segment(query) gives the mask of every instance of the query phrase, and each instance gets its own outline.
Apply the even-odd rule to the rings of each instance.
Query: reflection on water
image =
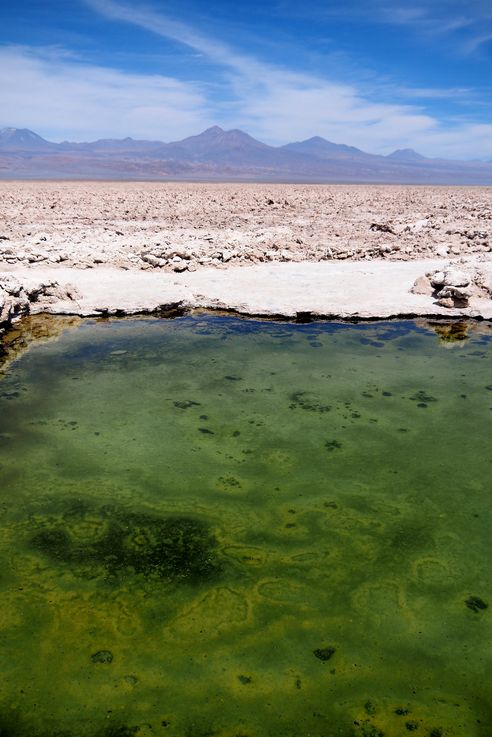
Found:
[[[400,737],[410,732],[427,737],[488,737],[492,732],[491,668],[492,658],[491,442],[492,384],[490,331],[402,322],[361,325],[267,323],[197,315],[173,320],[148,319],[81,323],[55,341],[34,346],[9,367],[0,383],[0,663],[0,736],[5,737]]]

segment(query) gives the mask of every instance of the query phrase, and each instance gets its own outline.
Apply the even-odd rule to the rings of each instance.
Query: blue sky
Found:
[[[342,3],[292,0],[250,1],[147,0],[4,0],[0,12],[0,126],[28,127],[53,140],[90,140],[101,137],[136,137],[173,141],[217,123],[226,128],[239,127],[273,145],[318,135],[377,153],[387,153],[398,147],[412,147],[427,155],[454,158],[492,158],[492,3],[488,0],[397,0],[346,0]]]

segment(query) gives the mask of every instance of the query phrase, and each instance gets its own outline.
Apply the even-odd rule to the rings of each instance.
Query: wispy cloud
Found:
[[[465,53],[469,54],[473,53],[482,47],[486,44],[492,41],[492,28],[485,32],[478,32],[473,35],[462,44],[462,48]]]
[[[0,46],[1,124],[28,127],[60,139],[68,135],[78,140],[91,138],[135,135],[160,139],[163,135],[172,138],[196,132],[197,126],[211,123],[212,119],[207,101],[202,91],[195,85],[160,75],[132,74],[87,63],[65,50],[53,47],[35,49],[21,46]]]
[[[228,102],[216,108],[219,123],[244,127],[257,136],[271,143],[282,143],[319,134],[336,141],[345,141],[374,152],[387,152],[397,147],[410,145],[418,147],[425,153],[447,155],[476,155],[471,151],[487,149],[492,155],[492,144],[486,142],[487,130],[470,124],[446,127],[421,107],[412,103],[373,102],[355,84],[346,84],[270,64],[252,56],[238,53],[228,45],[204,35],[193,28],[153,10],[133,7],[110,0],[86,0],[92,8],[112,19],[136,25],[162,37],[176,41],[205,55],[208,59],[222,68],[230,93]],[[424,90],[423,94],[413,94],[407,87],[406,94],[401,90],[394,98],[420,99],[432,97],[433,90]],[[408,22],[426,18],[425,9],[409,10],[406,16]],[[471,142],[468,136],[472,130],[475,137]],[[439,94],[443,97],[447,91],[441,90]],[[403,21],[402,8],[399,21]],[[478,149],[474,147],[478,140]]]
[[[212,61],[220,65],[225,65],[245,75],[253,77],[259,72],[264,70],[264,64],[258,64],[254,58],[236,53],[231,47],[201,33],[192,27],[151,9],[142,7],[136,7],[118,3],[113,0],[86,0],[87,4],[96,11],[108,18],[129,23],[159,35],[164,38],[171,39],[192,48],[208,57]]]
[[[371,24],[383,24],[403,27],[427,43],[430,39],[441,42],[452,55],[464,56],[473,54],[492,39],[492,6],[489,0],[469,0],[466,4],[459,0],[396,0],[392,3],[385,0],[375,0],[368,5],[362,4],[356,0],[346,0],[343,7],[333,6],[324,11],[326,16],[331,17],[358,19]]]
[[[221,117],[249,125],[259,134],[270,140],[284,142],[294,137],[300,137],[322,131],[326,134],[340,135],[348,123],[363,129],[370,125],[370,135],[365,134],[365,140],[374,145],[381,145],[382,139],[387,140],[389,128],[396,123],[408,132],[432,127],[435,123],[431,117],[427,116],[412,106],[373,103],[365,98],[351,85],[346,85],[270,64],[251,56],[238,54],[230,47],[207,37],[185,24],[178,22],[152,10],[138,9],[109,0],[87,0],[89,5],[107,17],[133,24],[166,38],[170,38],[206,55],[209,59],[224,68],[232,94],[231,101],[221,110]]]

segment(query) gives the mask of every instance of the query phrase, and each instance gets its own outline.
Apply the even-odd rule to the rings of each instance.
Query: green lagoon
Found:
[[[262,322],[199,314],[180,318],[85,321],[50,342],[35,344],[8,367],[0,381],[0,736],[5,737],[403,737],[490,737],[492,731],[492,332],[487,328],[395,322],[360,324]]]

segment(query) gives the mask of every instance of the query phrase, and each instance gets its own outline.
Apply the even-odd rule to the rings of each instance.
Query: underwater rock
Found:
[[[436,398],[428,394],[424,390],[420,390],[410,397],[410,400],[418,403],[418,406],[425,406],[431,402],[436,402],[437,400]]]
[[[355,720],[354,725],[361,728],[357,730],[357,737],[385,737],[385,733],[384,733],[373,724],[371,724],[367,719],[362,722]]]
[[[140,730],[139,726],[135,726],[131,727],[124,725],[112,725],[107,727],[100,733],[100,737],[134,737]]]
[[[174,401],[173,403],[176,408],[183,409],[188,409],[194,406],[200,406],[200,403],[192,400],[185,400],[181,401]]]
[[[476,596],[471,596],[465,601],[465,605],[471,610],[476,613],[480,611],[486,610],[488,608],[488,604],[483,601],[480,597]]]
[[[338,441],[334,439],[335,440],[327,441],[325,443],[325,447],[329,452],[333,451],[342,447],[342,444]]]
[[[109,664],[113,662],[113,655],[111,651],[107,650],[101,650],[91,655],[91,662],[98,664]]]
[[[295,409],[299,408],[308,411],[312,412],[325,413],[331,411],[331,406],[322,403],[317,395],[312,392],[304,391],[298,391],[290,395],[291,402],[290,409]]]
[[[220,490],[224,492],[228,492],[240,490],[242,486],[241,482],[235,477],[231,475],[226,477],[222,476],[218,478],[216,486]]]
[[[326,647],[324,648],[319,648],[314,650],[313,653],[315,657],[324,662],[326,662],[330,660],[336,651],[336,648],[332,647]]]

